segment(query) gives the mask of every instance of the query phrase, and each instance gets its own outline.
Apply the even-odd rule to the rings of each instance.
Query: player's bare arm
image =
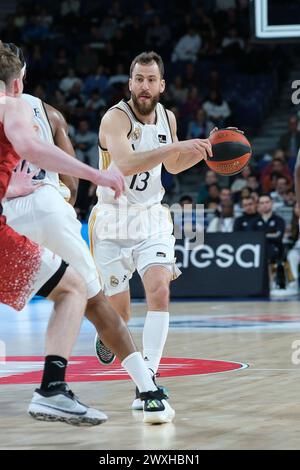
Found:
[[[212,156],[212,150],[211,145],[208,139],[191,139],[193,140],[181,142],[187,144],[185,148],[179,154],[175,154],[169,157],[163,162],[166,169],[171,173],[175,174],[186,170],[190,168],[202,160],[207,158],[207,156]],[[167,110],[167,112],[169,119],[173,142],[178,142],[177,131],[177,125],[175,116],[173,112]],[[198,146],[202,149],[196,152],[194,146],[196,141]],[[191,143],[191,148],[189,153],[188,141]]]
[[[115,197],[119,197],[124,188],[124,180],[120,172],[116,171],[111,172],[107,171],[98,171],[72,158],[67,154],[56,146],[44,141],[41,141],[37,136],[33,126],[32,108],[25,101],[19,98],[6,98],[5,111],[3,120],[4,130],[7,137],[20,157],[48,170],[64,174],[68,174],[91,181],[95,184],[111,187],[115,190]]]
[[[76,158],[76,154],[71,141],[68,134],[68,125],[64,117],[57,109],[53,107],[48,104],[44,103],[47,114],[49,119],[53,134],[54,138],[54,142],[57,146],[68,154],[72,157]],[[71,193],[71,197],[69,201],[70,205],[74,205],[76,200],[77,195],[78,183],[78,179],[74,177],[67,175],[60,175],[60,179],[69,189]]]
[[[132,148],[128,139],[128,134],[130,131],[130,123],[125,113],[117,109],[112,109],[103,117],[99,132],[99,138],[102,146],[108,150],[112,159],[116,164],[125,176],[127,176],[142,172],[148,171],[170,158],[177,159],[180,155],[189,158],[192,154],[201,160],[211,151],[210,143],[199,139],[179,142],[177,138],[177,142],[146,152],[135,152]]]

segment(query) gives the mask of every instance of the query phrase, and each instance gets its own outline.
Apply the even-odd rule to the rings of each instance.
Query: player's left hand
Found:
[[[228,130],[232,130],[238,132],[242,134],[244,134],[244,131],[241,130],[235,127],[227,127],[224,129]],[[215,132],[219,130],[218,127],[215,127],[211,130],[210,135],[210,136]]]
[[[16,168],[12,173],[9,186],[6,193],[5,198],[14,198],[23,196],[27,196],[35,191],[44,184],[40,182],[36,183],[33,182],[33,178],[39,173],[40,169],[33,171],[28,172],[29,168],[29,163],[25,162],[22,168],[22,161],[20,161]]]

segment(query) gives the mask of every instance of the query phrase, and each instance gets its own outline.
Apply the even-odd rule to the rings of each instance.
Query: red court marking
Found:
[[[71,358],[69,362],[77,362],[73,364],[68,365],[67,382],[85,382],[98,381],[121,380],[129,380],[129,377],[118,361],[109,366],[102,366],[94,356],[77,356]],[[248,366],[242,363],[212,360],[185,358],[163,358],[159,369],[160,377],[167,377],[217,373],[235,370]],[[18,366],[26,367],[26,363],[29,362],[28,369],[34,369],[34,363],[40,362],[40,367],[42,370],[44,359],[42,356],[11,356],[6,359],[6,364],[4,367],[0,365],[0,377],[6,370],[9,375],[0,378],[0,385],[5,384],[35,384],[41,382],[42,371],[30,370],[26,372],[17,369]],[[8,372],[10,361],[18,364],[12,364]]]

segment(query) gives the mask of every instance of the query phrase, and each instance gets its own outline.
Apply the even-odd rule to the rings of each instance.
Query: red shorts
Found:
[[[0,302],[9,305],[17,310],[21,310],[27,302],[48,280],[59,268],[61,264],[61,259],[48,250],[42,247],[16,232],[6,224],[6,220],[4,216],[0,216]]]

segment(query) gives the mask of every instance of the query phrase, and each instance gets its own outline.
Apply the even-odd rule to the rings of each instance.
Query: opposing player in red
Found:
[[[48,250],[34,243],[12,230],[7,224],[4,216],[0,215],[0,274],[1,279],[0,292],[0,302],[10,305],[18,310],[22,309],[28,300],[36,293],[54,300],[55,306],[48,327],[46,339],[46,354],[44,372],[41,387],[35,391],[28,412],[37,419],[63,421],[73,424],[99,424],[107,419],[105,414],[80,403],[65,383],[65,374],[68,358],[79,331],[81,321],[86,305],[86,292],[84,283],[78,274],[58,257]],[[21,157],[46,169],[90,180],[97,185],[105,185],[115,190],[115,197],[119,197],[124,188],[124,179],[118,170],[99,172],[73,159],[53,145],[40,140],[35,133],[31,107],[20,96],[23,90],[22,77],[23,72],[20,60],[12,53],[0,47],[0,83],[3,88],[3,92],[0,98],[0,214],[2,210],[1,202],[5,196],[12,172]],[[159,398],[154,394],[158,391],[147,373],[142,387],[146,392],[147,398]]]

